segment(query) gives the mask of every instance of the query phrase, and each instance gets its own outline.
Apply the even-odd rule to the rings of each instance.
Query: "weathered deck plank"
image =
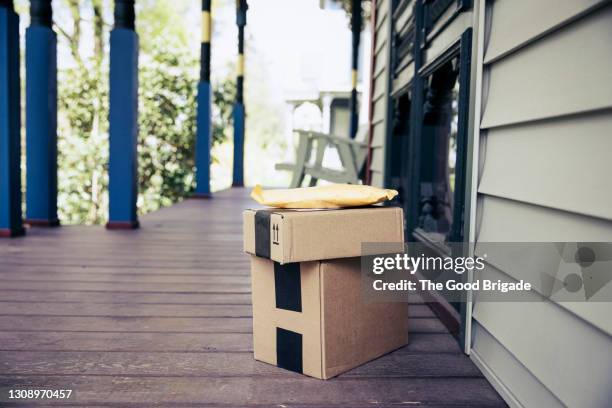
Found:
[[[8,331],[0,333],[0,343],[2,351],[85,351],[124,352],[128,351],[145,352],[252,352],[252,336],[248,333],[182,333],[179,337],[175,333],[91,332],[71,332],[69,336],[62,332],[47,331],[43,332],[31,332]],[[410,344],[394,353],[461,353],[458,344],[449,333],[411,333]]]
[[[4,375],[28,373],[28,375],[80,375],[85,372],[89,375],[162,376],[205,377],[277,376],[284,377],[285,373],[270,365],[256,362],[250,353],[223,352],[207,353],[182,353],[116,352],[112,353],[100,352],[49,352],[41,351],[22,353],[0,351],[0,370]],[[357,368],[342,376],[351,378],[374,377],[409,377],[413,378],[432,377],[480,377],[478,369],[458,353],[437,354],[435,359],[428,353],[411,354],[407,353],[391,353],[363,366]]]
[[[122,406],[126,403],[135,402],[152,404],[157,403],[172,406],[177,403],[203,404],[203,402],[214,404],[232,404],[244,407],[254,404],[258,405],[275,406],[282,402],[289,406],[293,403],[327,406],[331,403],[348,407],[360,405],[380,406],[375,402],[408,406],[435,404],[451,406],[455,404],[495,407],[502,406],[498,396],[484,378],[337,378],[332,381],[323,381],[288,372],[281,376],[237,377],[127,376],[60,376],[43,375],[39,376],[0,376],[0,386],[8,383],[20,387],[62,388],[68,385],[77,391],[75,397],[81,405],[98,404],[111,401]]]
[[[426,406],[430,408],[449,406],[504,406],[503,402],[467,357],[462,354],[456,342],[418,296],[411,300],[410,345],[330,381],[315,380],[254,361],[252,355],[249,258],[242,254],[240,212],[247,204],[245,191],[233,190],[218,194],[213,200],[190,200],[143,217],[139,231],[107,231],[99,227],[70,227],[31,230],[26,238],[0,242],[0,387],[22,387],[73,388],[76,397],[66,403],[78,406],[188,406],[235,407],[283,405],[290,407]]]

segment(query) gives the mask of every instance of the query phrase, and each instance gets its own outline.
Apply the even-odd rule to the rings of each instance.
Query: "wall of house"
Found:
[[[391,0],[377,0],[375,13],[374,36],[372,83],[372,133],[371,138],[370,179],[371,185],[383,187],[385,179],[385,140],[386,142],[389,110],[389,77],[391,30]]]
[[[612,242],[612,68],[612,3],[593,0],[487,0],[482,6],[483,19],[478,27],[483,38],[482,68],[480,129],[475,134],[479,137],[477,202],[475,223],[477,242]],[[610,406],[612,369],[612,316],[609,302],[570,302],[539,301],[535,292],[531,303],[474,303],[471,356],[509,403],[514,406],[541,407],[545,406],[598,407]],[[531,272],[523,269],[505,268],[496,272],[500,280],[515,281]],[[595,296],[609,299],[612,294],[612,281]]]
[[[410,85],[415,73],[415,64],[412,50],[408,49],[414,47],[414,43],[409,41],[408,38],[414,39],[414,13],[415,1],[402,1],[394,8],[390,23],[392,26],[392,34],[395,38],[393,45],[390,77],[391,75],[390,92],[392,98],[405,91]]]
[[[473,11],[466,10],[456,15],[441,15],[439,26],[430,29],[422,55],[424,66],[433,61],[469,27],[473,28],[468,164],[474,175],[467,187],[474,200],[466,204],[466,227],[478,245],[488,242],[612,242],[612,68],[612,2],[599,0],[473,0]],[[531,294],[533,302],[473,302],[470,356],[511,406],[540,407],[608,407],[612,398],[612,316],[609,301],[573,302],[541,301],[536,290]],[[377,6],[373,83],[373,150],[371,168],[372,183],[381,187],[385,182],[386,151],[390,130],[390,105],[394,97],[406,91],[415,75],[415,67],[408,56],[405,64],[394,60],[397,49],[395,33],[401,32],[413,12],[413,7],[397,8],[411,1],[397,0],[394,14],[390,1],[379,0]],[[497,279],[508,281],[533,278],[534,270],[519,268],[511,262],[493,271]],[[612,281],[592,298],[609,299],[612,295]]]

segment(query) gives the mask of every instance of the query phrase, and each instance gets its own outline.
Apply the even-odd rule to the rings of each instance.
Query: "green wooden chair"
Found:
[[[291,188],[300,187],[306,175],[311,177],[309,185],[314,187],[319,179],[335,183],[361,184],[361,180],[359,176],[367,158],[368,146],[367,142],[368,126],[366,125],[359,128],[356,138],[352,139],[313,131],[297,130],[299,137],[295,163],[279,163],[274,167],[278,170],[292,171],[293,175],[290,185]],[[328,148],[336,149],[342,164],[342,169],[331,169],[323,167],[323,160],[325,152]],[[314,161],[310,162],[314,153]]]

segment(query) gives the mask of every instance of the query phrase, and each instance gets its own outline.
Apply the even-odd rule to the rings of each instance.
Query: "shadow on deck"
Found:
[[[250,205],[245,190],[235,189],[217,194],[213,200],[190,200],[142,217],[142,229],[135,231],[107,231],[100,227],[64,227],[57,229],[34,229],[24,238],[0,242],[0,389],[31,388],[74,389],[75,396],[65,403],[80,406],[275,406],[373,407],[390,406],[506,406],[427,306],[417,301],[411,305],[410,345],[329,381],[316,380],[254,361],[252,354],[249,260],[242,252],[241,210]],[[9,406],[5,399],[0,405]]]

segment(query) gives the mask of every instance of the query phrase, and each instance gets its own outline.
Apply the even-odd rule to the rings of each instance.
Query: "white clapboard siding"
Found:
[[[456,6],[452,4],[445,9],[436,21],[433,26],[428,29],[428,41],[432,39],[438,33],[447,28],[442,26],[447,24],[449,20],[453,17],[456,12]]]
[[[490,129],[487,133],[486,148],[484,154],[484,167],[478,191],[486,194],[602,218],[612,221],[612,112],[602,112],[595,114],[567,117],[560,120],[537,122],[530,122],[523,125]]]
[[[401,59],[393,69],[396,69],[402,67],[401,71],[395,75],[391,72],[392,83],[391,94],[395,95],[405,89],[413,78],[415,69],[414,62],[406,63],[413,58],[413,53],[411,52]],[[394,20],[395,32],[401,32],[408,23],[413,14],[414,8],[414,4],[409,4],[402,9],[401,13],[397,10],[394,11]]]
[[[397,77],[393,78],[392,90],[392,94],[395,94],[406,89],[410,82],[414,76],[414,62],[411,62],[403,69],[398,73]]]
[[[479,227],[477,240],[481,242],[572,242],[576,241],[587,242],[612,242],[612,222],[596,218],[529,204],[521,202],[492,196],[482,195],[483,200],[479,210]]]
[[[381,26],[385,24],[385,20],[390,17],[391,0],[377,0],[376,8],[377,7],[375,27],[376,26],[377,31]]]
[[[488,128],[585,112],[612,107],[612,41],[612,6],[607,6],[548,35],[514,53],[488,66],[489,86],[481,127]],[[492,33],[496,30],[495,26],[491,26]]]
[[[384,183],[383,174],[382,172],[374,171],[372,171],[371,174],[371,185],[376,186],[383,186]]]
[[[372,142],[372,148],[378,148],[383,146],[385,140],[386,130],[386,122],[382,121],[383,122],[375,122],[373,127]]]
[[[473,310],[474,318],[531,373],[566,406],[586,408],[591,407],[606,407],[610,400],[610,379],[612,375],[612,337],[599,330],[595,330],[590,324],[572,314],[568,313],[555,303],[547,301],[538,301],[534,294],[533,302],[498,302],[476,303]],[[523,399],[522,394],[517,396],[526,406],[534,406],[529,399]],[[475,337],[475,349],[479,339]]]
[[[563,282],[565,277],[571,273],[581,273],[578,265],[559,262],[558,254],[545,254],[542,246],[532,244],[535,250],[531,251],[523,249],[519,255],[522,259],[511,259],[510,253],[506,253],[507,259],[499,259],[501,254],[490,260],[492,245],[486,245],[476,252],[479,256],[483,256],[487,259],[486,278],[506,282],[516,282],[522,279],[534,285],[534,294],[548,295],[540,279],[539,271],[546,271],[550,274],[557,271],[556,278]],[[608,335],[612,335],[612,321],[610,317],[610,305],[609,300],[612,295],[612,282],[600,289],[591,299],[591,303],[584,302],[584,289],[574,293],[568,292],[562,288],[556,293],[551,296],[551,301],[562,300],[555,303],[565,311],[586,322]],[[610,267],[612,260],[598,266],[599,270]],[[524,297],[515,297],[515,301],[522,301]],[[513,244],[506,244],[506,248],[512,248]],[[566,301],[569,299],[575,299],[575,301]],[[551,245],[550,251],[554,250]]]
[[[414,2],[410,2],[405,6],[403,10],[399,14],[397,8],[393,11],[394,19],[396,27],[400,28],[405,26],[413,13]]]
[[[372,121],[375,125],[381,121],[385,120],[386,116],[386,110],[388,105],[385,95],[381,95],[373,100],[372,115]]]
[[[380,47],[377,51],[377,53],[375,56],[374,63],[373,78],[378,78],[381,73],[388,68],[388,61],[383,57],[387,51],[386,47],[386,41],[382,43],[379,41],[377,41],[377,45]]]
[[[384,159],[383,150],[381,149],[373,149],[371,157],[371,167],[374,168],[384,168]]]
[[[537,378],[532,374],[502,345],[482,326],[475,320],[472,325],[472,336],[475,340],[471,350],[471,358],[502,397],[512,406],[559,408],[564,407],[563,403],[551,392],[542,385]],[[522,390],[521,395],[515,395],[516,390]],[[525,401],[525,395],[529,395],[529,401]]]
[[[495,242],[612,242],[612,222],[577,214],[524,203],[519,201],[509,200],[492,196],[483,195],[479,209],[481,219],[477,240],[486,249],[486,243]],[[589,322],[596,328],[612,335],[612,321],[609,317],[608,302],[595,302],[591,303],[579,302],[567,302],[562,305],[565,309]],[[537,259],[532,258],[528,260],[522,259],[505,259],[491,260],[510,277],[518,280],[527,278],[533,269],[538,270]],[[609,282],[600,292],[594,300],[609,299],[612,295],[612,282]],[[513,262],[515,266],[508,266]],[[527,266],[532,265],[532,269]]]
[[[536,40],[540,36],[565,24],[597,5],[602,3],[602,0],[514,0],[508,1],[504,0],[492,1],[491,20],[491,25],[496,28],[492,31],[487,43],[484,61],[488,63],[517,49],[532,41]]]
[[[485,248],[487,242],[612,242],[612,130],[612,41],[612,5],[597,6],[595,1],[544,1],[540,2],[495,0],[486,9],[490,25],[485,51],[481,130],[481,162],[478,187],[477,230],[478,247]],[[542,285],[536,284],[532,302],[475,302],[473,313],[472,357],[510,404],[520,406],[609,407],[612,372],[612,324],[608,302],[556,302],[564,290],[545,301],[541,300]],[[513,281],[523,279],[538,282],[533,276],[548,259],[537,252],[526,263],[517,258],[498,256],[490,259],[489,278]],[[593,299],[612,296],[612,281],[599,291]],[[556,277],[562,279],[575,265],[564,263]]]
[[[391,4],[390,0],[377,1],[376,11],[373,78],[372,91],[372,135],[370,173],[370,181],[372,185],[383,187],[384,183],[384,173],[385,167],[384,163],[386,131],[388,116],[389,74],[390,48],[391,18],[390,19],[391,8]]]
[[[460,38],[462,34],[467,28],[471,27],[472,21],[472,12],[468,10],[469,11],[464,11],[458,14],[452,22],[442,31],[437,34],[430,43],[424,53],[424,64],[427,65],[433,61],[438,57],[451,45]]]
[[[593,241],[612,242],[612,169],[608,155],[612,150],[612,91],[611,84],[612,47],[607,39],[612,37],[612,6],[597,9],[581,0],[572,6],[560,1],[558,10],[544,16],[536,10],[541,4],[496,0],[488,10],[493,12],[490,36],[486,53],[482,128],[484,137],[480,159],[484,164],[479,175],[478,242],[534,242]],[[476,303],[474,308],[473,357],[499,389],[504,390],[507,401],[526,406],[548,406],[605,407],[610,401],[609,380],[612,376],[612,322],[607,302],[555,302],[554,296],[551,301],[503,303]],[[500,280],[509,281],[528,278],[537,270],[538,259],[532,259],[529,266],[521,265],[520,260],[492,260],[500,269],[491,268]],[[596,296],[610,296],[612,285],[608,284]],[[531,379],[527,383],[516,378]]]

